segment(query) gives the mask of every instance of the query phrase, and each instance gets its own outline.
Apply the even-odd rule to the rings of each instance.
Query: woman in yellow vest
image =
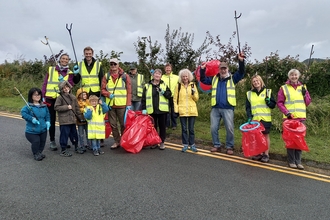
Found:
[[[141,109],[143,109],[142,114],[149,114],[154,120],[154,124],[155,128],[159,127],[159,135],[162,141],[158,149],[164,150],[165,148],[164,142],[166,137],[166,116],[169,111],[169,107],[168,100],[172,95],[171,91],[161,78],[162,76],[162,72],[160,69],[156,69],[153,75],[153,79],[148,82],[145,87],[143,91],[141,103]],[[157,146],[151,147],[156,148]]]
[[[279,109],[283,114],[283,120],[292,119],[297,120],[305,124],[306,116],[306,108],[311,102],[311,98],[309,93],[306,88],[299,80],[300,74],[299,70],[295,69],[291,69],[288,73],[288,79],[284,85],[280,89],[278,93],[278,99],[277,104]],[[290,149],[287,148],[287,154],[289,166],[291,168],[297,168],[303,170],[304,168],[301,162],[301,158],[302,150]]]
[[[251,78],[251,90],[247,92],[246,107],[246,111],[249,123],[252,119],[260,122],[264,126],[265,130],[261,133],[263,133],[267,141],[268,150],[267,150],[262,154],[252,157],[253,160],[258,160],[265,163],[269,162],[269,157],[270,139],[269,134],[271,126],[271,109],[274,109],[276,105],[276,102],[273,96],[271,89],[267,89],[262,79],[259,75],[256,75]]]

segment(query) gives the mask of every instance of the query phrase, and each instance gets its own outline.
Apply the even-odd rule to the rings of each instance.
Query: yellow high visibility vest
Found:
[[[126,106],[127,98],[126,84],[125,83],[121,77],[117,78],[115,82],[113,82],[111,76],[110,76],[107,84],[106,89],[113,94],[114,94],[114,97],[111,101],[108,96],[107,98],[106,96],[106,103],[110,103],[107,105],[114,106],[112,105],[119,106]]]
[[[92,69],[90,73],[87,70],[87,68],[84,61],[80,62],[79,63],[80,72],[82,79],[82,84],[84,89],[89,93],[91,89],[94,92],[98,92],[100,91],[100,87],[98,75],[100,68],[100,67],[102,63],[98,61],[95,62]]]
[[[266,95],[267,92],[268,97],[271,97],[271,89],[264,89],[258,96],[256,92],[249,91],[245,94],[247,94],[247,98],[249,101],[251,105],[251,111],[253,116],[253,120],[261,121],[262,120],[266,122],[271,122],[271,109],[267,106],[265,101]]]
[[[293,116],[295,118],[306,118],[306,106],[303,95],[302,94],[302,85],[298,86],[297,89],[295,89],[290,85],[286,84],[286,85],[281,86],[282,89],[286,98],[285,101],[284,105]],[[288,118],[284,115],[283,113],[283,118]]]
[[[59,91],[59,86],[58,88],[59,81],[58,79],[59,75],[58,71],[54,68],[56,67],[49,67],[48,73],[49,73],[45,96],[48,97],[54,98],[54,99],[58,97],[60,95],[55,91]],[[69,74],[72,74],[72,71],[68,70],[68,73],[63,79],[67,81],[69,77]]]
[[[226,84],[227,92],[227,100],[230,105],[235,106],[236,106],[236,96],[235,85],[233,81],[231,75],[229,81],[228,79]],[[216,95],[218,82],[220,77],[214,76],[212,80],[212,84],[211,99],[211,106],[215,106],[216,104]]]
[[[143,90],[143,86],[144,76],[141,74],[137,74],[137,95],[138,97],[142,97]]]
[[[146,109],[148,114],[152,114],[154,109],[153,108],[152,90],[152,84],[150,87],[150,84],[147,84],[146,87]],[[168,100],[164,96],[159,93],[159,104],[158,102],[159,110],[162,111],[167,112],[169,111]],[[163,83],[159,85],[162,90],[165,91],[166,91],[166,85]]]
[[[172,93],[172,97],[174,93],[174,92],[179,80],[179,77],[171,72],[170,75],[163,74],[161,79],[162,79],[167,86],[168,86]]]
[[[90,106],[86,108],[85,108],[84,112],[86,112],[89,107],[92,111],[92,118],[91,120],[87,120],[88,124],[88,139],[105,139],[105,125],[104,118],[105,114],[103,114],[101,105],[99,103],[96,107],[96,109],[93,109],[95,108]],[[100,111],[100,115],[99,113]]]

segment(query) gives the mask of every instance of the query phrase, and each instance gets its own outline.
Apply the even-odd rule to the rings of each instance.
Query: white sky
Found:
[[[256,59],[260,61],[271,53],[278,51],[280,57],[300,55],[300,61],[309,58],[312,43],[315,51],[312,58],[329,58],[330,44],[329,40],[330,34],[329,22],[330,18],[330,0],[324,0],[205,0],[201,1],[193,0],[56,0],[0,0],[0,64],[6,60],[10,62],[16,59],[35,60],[33,59],[43,60],[43,55],[51,56],[49,48],[40,42],[47,36],[54,53],[58,53],[63,48],[74,61],[74,56],[68,31],[64,25],[73,23],[72,34],[78,60],[83,58],[82,51],[85,46],[91,46],[98,55],[100,50],[110,54],[111,50],[118,52],[122,51],[121,61],[137,61],[137,57],[133,43],[137,41],[137,37],[151,36],[153,41],[157,40],[165,48],[164,38],[166,29],[169,23],[171,31],[181,27],[183,32],[195,33],[194,48],[199,47],[206,35],[207,30],[214,36],[220,34],[222,43],[227,43],[229,38],[236,29],[234,15],[235,10],[242,15],[238,22],[241,45],[247,42],[252,49],[252,60]],[[234,39],[233,44],[237,46],[237,39]]]

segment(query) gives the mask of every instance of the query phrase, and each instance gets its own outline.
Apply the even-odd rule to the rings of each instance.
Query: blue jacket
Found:
[[[38,106],[34,105],[30,102],[29,105],[36,116],[40,124],[33,124],[32,121],[33,117],[34,117],[31,111],[28,107],[29,106],[24,106],[21,110],[21,112],[22,118],[26,120],[26,127],[25,131],[26,133],[35,134],[39,134],[43,133],[47,131],[46,125],[46,121],[50,122],[50,116],[49,111],[46,105],[45,104],[41,104]]]
[[[224,79],[219,79],[217,87],[217,90],[216,105],[211,107],[215,108],[230,109],[234,110],[234,106],[233,106],[228,103],[227,98],[223,98],[223,97],[227,97],[227,86],[226,88],[227,81],[231,78],[229,77],[228,77]],[[243,62],[239,61],[239,69],[232,75],[233,81],[235,85],[244,77],[245,72],[245,68],[244,61]],[[217,77],[219,75],[218,74],[212,77],[207,77],[205,76],[206,68],[202,69],[200,69],[200,81],[205,84],[208,85],[212,85],[212,81],[213,77]]]

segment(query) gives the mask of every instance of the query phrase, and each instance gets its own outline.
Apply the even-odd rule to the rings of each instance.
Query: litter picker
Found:
[[[48,39],[45,35],[46,43],[42,41],[41,41],[44,45],[48,45],[51,52],[51,53],[56,65],[58,65],[57,61],[52,50],[52,49],[48,40],[49,38]]]
[[[14,88],[18,93],[26,104],[28,108],[31,112],[34,118],[35,116],[36,120],[38,120],[37,116],[36,116],[31,107],[21,93],[15,86]],[[12,93],[16,95],[18,94],[14,93]]]
[[[67,23],[66,25],[66,29],[68,30],[70,36],[71,42],[73,49],[74,54],[76,62],[76,65],[78,65],[78,62],[76,54],[74,45],[72,36],[71,32],[72,28],[72,22],[70,25],[70,29]]]
[[[241,54],[241,50],[239,36],[238,25],[237,21],[241,16],[243,14],[240,13],[237,17],[236,9],[235,11],[235,15],[234,19],[235,17],[236,28],[237,36],[238,44],[239,54]]]

